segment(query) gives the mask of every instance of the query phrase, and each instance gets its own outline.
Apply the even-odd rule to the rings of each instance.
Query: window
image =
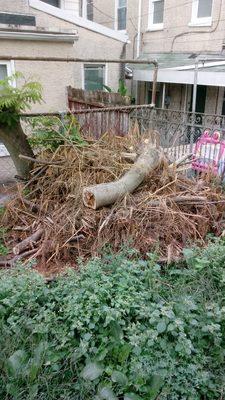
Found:
[[[0,80],[2,80],[6,78],[7,74],[7,65],[3,64],[0,64]]]
[[[8,63],[3,63],[5,64],[0,64],[0,80],[2,80],[6,78],[9,73],[9,68],[10,64]],[[9,155],[7,150],[4,145],[3,145],[0,140],[0,157],[8,156]],[[0,89],[1,91],[1,87]]]
[[[93,16],[94,18],[93,11],[93,0],[87,0],[87,19],[91,21],[93,21]]]
[[[105,66],[103,65],[84,65],[84,89],[87,90],[103,90],[103,86],[105,83]]]
[[[127,0],[116,0],[116,29],[119,30],[126,30],[127,22]]]
[[[212,12],[213,0],[193,0],[192,7],[192,19],[190,25],[210,26],[212,22]]]
[[[40,0],[52,6],[60,8],[61,4],[61,0]]]
[[[163,29],[164,11],[164,0],[150,0],[149,11],[149,29],[152,30],[159,30]]]
[[[80,0],[80,16],[87,19],[91,21],[93,21],[94,17],[94,9],[93,0]]]
[[[20,14],[19,13],[15,14],[6,12],[0,12],[0,24],[13,25],[35,26],[36,24],[36,18],[35,16]]]

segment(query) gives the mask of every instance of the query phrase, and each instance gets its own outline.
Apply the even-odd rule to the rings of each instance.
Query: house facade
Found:
[[[225,97],[224,93],[225,79],[225,56],[224,49],[225,27],[225,5],[223,0],[112,0],[110,2],[102,0],[95,0],[94,17],[96,21],[113,29],[120,30],[128,33],[130,43],[126,43],[126,54],[128,58],[151,59],[158,60],[159,66],[157,96],[157,107],[168,108],[186,111],[193,111],[212,114],[225,114]],[[153,73],[152,68],[143,64],[143,66],[130,66],[133,70],[132,90],[137,102],[141,104],[151,102],[151,96]],[[197,92],[193,97],[194,82],[197,82]]]
[[[68,58],[72,57],[86,59],[93,58],[97,59],[120,58],[123,51],[124,44],[128,41],[127,33],[116,31],[93,21],[93,3],[88,0],[24,0],[10,1],[0,0],[0,79],[17,71],[22,72],[26,79],[30,78],[42,82],[44,103],[36,106],[32,109],[38,112],[46,111],[65,111],[68,106],[66,89],[69,85],[77,88],[92,89],[101,89],[105,84],[113,87],[119,83],[120,65],[103,63],[101,64],[57,62],[13,61],[14,56],[24,57],[53,57]],[[4,56],[13,58],[9,61],[4,60]]]
[[[225,114],[225,97],[224,93],[225,81],[225,60],[224,47],[225,27],[224,23],[225,17],[225,3],[221,0],[192,0],[188,1],[168,0],[141,0],[141,7],[140,59],[156,59],[159,64],[157,100],[157,107],[168,108],[185,111],[193,111],[209,114]],[[134,78],[138,85],[138,101],[148,103],[151,97],[152,77],[152,71],[145,66],[134,69]],[[195,96],[194,84],[197,84],[197,91]]]

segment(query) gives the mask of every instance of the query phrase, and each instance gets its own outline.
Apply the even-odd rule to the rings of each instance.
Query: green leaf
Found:
[[[153,375],[151,379],[151,384],[150,388],[148,392],[148,399],[151,400],[155,400],[159,394],[162,387],[164,381],[162,377],[159,375]]]
[[[134,393],[126,393],[124,396],[124,400],[142,400],[142,398]]]
[[[27,362],[27,355],[25,351],[23,350],[17,350],[17,351],[13,353],[13,355],[9,357],[6,363],[8,374],[15,377],[23,370]]]
[[[157,329],[158,333],[162,333],[166,331],[167,327],[166,323],[163,321],[161,323],[160,321],[157,325]]]
[[[124,344],[124,345],[119,348],[119,355],[118,359],[120,363],[121,363],[125,362],[128,358],[131,352],[132,348],[132,346],[127,343]]]
[[[110,387],[103,387],[99,392],[99,397],[103,400],[117,400],[117,398],[114,393]]]
[[[91,362],[87,364],[81,373],[81,376],[83,379],[92,381],[96,379],[102,375],[103,371],[103,369],[101,365],[97,363],[95,363]]]
[[[123,331],[121,327],[117,321],[112,321],[110,324],[111,334],[116,340],[120,341],[123,337]]]
[[[113,89],[108,86],[104,84],[103,87],[107,92],[112,93],[113,91]]]
[[[121,372],[117,371],[114,371],[112,374],[111,378],[113,382],[117,383],[122,386],[126,386],[128,384],[128,380],[126,376],[126,375]]]

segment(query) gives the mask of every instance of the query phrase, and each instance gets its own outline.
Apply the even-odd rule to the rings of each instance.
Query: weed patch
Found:
[[[223,242],[215,241],[205,250],[194,249],[185,251],[186,264],[179,267],[175,265],[163,271],[152,254],[146,261],[127,254],[108,255],[91,260],[86,267],[81,265],[80,272],[71,271],[65,276],[47,285],[41,276],[32,271],[20,270],[2,273],[0,283],[0,399],[29,400],[71,399],[88,400],[136,400],[140,399],[179,400],[183,399],[196,400],[206,399],[211,400],[223,399],[224,386],[225,292],[225,247]]]

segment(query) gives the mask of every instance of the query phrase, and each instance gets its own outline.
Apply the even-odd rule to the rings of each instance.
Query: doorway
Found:
[[[207,86],[202,85],[198,85],[197,89],[196,104],[195,112],[198,113],[204,113],[205,111],[206,100],[207,90]],[[192,112],[193,93],[193,85],[191,91],[191,96],[190,107],[189,111]]]

